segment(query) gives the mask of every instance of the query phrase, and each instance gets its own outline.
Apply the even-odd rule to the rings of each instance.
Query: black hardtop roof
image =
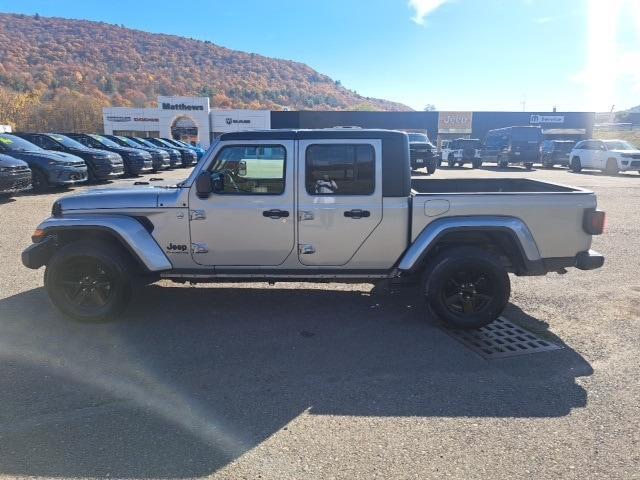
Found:
[[[314,139],[386,139],[406,137],[406,133],[401,131],[380,129],[342,128],[328,128],[326,129],[280,129],[268,130],[246,131],[225,133],[220,136],[220,140],[291,140]]]

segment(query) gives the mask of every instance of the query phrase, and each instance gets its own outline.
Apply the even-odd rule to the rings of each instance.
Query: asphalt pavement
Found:
[[[521,478],[640,479],[640,209],[640,174],[610,176],[593,172],[574,174],[564,170],[441,169],[435,176],[449,178],[478,176],[527,177],[590,188],[598,194],[599,206],[608,212],[608,231],[595,239],[593,247],[607,256],[601,270],[535,277],[512,277],[512,299],[504,317],[563,347],[559,350],[488,361],[462,345],[426,315],[417,291],[407,287],[375,288],[367,284],[229,284],[188,287],[164,281],[143,290],[132,308],[115,322],[93,325],[67,321],[50,306],[42,286],[42,270],[30,271],[20,264],[20,253],[30,242],[31,233],[63,191],[21,195],[0,204],[0,249],[3,253],[0,271],[0,478],[136,478],[331,479]],[[179,170],[159,176],[169,179],[187,175]]]

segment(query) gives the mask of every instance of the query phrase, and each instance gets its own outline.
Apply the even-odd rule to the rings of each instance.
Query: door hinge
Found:
[[[189,213],[189,217],[191,221],[199,220],[203,220],[206,219],[206,214],[204,210],[190,210]]]
[[[311,211],[302,211],[302,210],[298,212],[298,221],[314,220],[314,213]]]
[[[192,242],[191,247],[192,254],[201,254],[208,253],[208,245],[205,243],[193,243]]]
[[[315,248],[313,245],[309,244],[299,244],[298,247],[298,253],[302,255],[313,254],[316,252]]]

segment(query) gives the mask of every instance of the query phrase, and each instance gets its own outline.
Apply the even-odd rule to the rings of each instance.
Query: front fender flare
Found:
[[[75,215],[59,217],[51,217],[40,224],[37,228],[51,234],[63,231],[97,231],[106,232],[115,236],[146,269],[151,272],[156,272],[173,269],[172,265],[164,252],[152,236],[139,221],[134,218],[123,215],[110,214],[100,215]]]
[[[397,269],[402,272],[412,272],[420,265],[428,253],[437,243],[442,236],[449,232],[472,231],[507,231],[516,242],[527,263],[534,264],[541,262],[541,256],[534,238],[526,224],[520,219],[513,217],[491,216],[462,217],[449,217],[436,220],[427,225],[412,244],[405,252],[398,263]]]

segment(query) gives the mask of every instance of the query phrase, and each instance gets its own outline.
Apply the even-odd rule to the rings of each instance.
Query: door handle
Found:
[[[354,219],[359,219],[365,217],[370,217],[370,211],[366,210],[356,209],[352,209],[352,210],[344,212],[344,216],[347,217]]]
[[[263,211],[263,216],[268,218],[275,219],[284,218],[289,217],[289,212],[284,210],[274,209],[269,210]]]

